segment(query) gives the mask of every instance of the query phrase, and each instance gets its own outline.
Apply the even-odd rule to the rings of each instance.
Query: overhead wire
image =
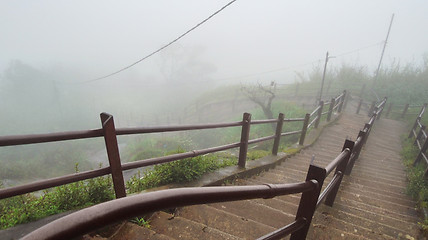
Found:
[[[254,73],[239,76],[220,78],[214,80],[219,81],[220,81],[232,79],[241,79],[256,76],[262,75],[270,73],[289,70],[293,70],[299,67],[308,66],[306,65],[311,65],[318,62],[325,61],[322,59],[318,59],[313,61],[287,67],[278,68],[270,70]],[[350,51],[335,55],[332,57],[340,57],[364,50],[370,48],[380,45],[384,43],[384,41],[379,42],[355,49]]]
[[[85,83],[97,81],[110,77],[126,70],[145,60],[154,55],[173,44],[194,30],[203,24],[222,11],[232,4],[238,0],[232,0],[215,12],[185,32],[173,40],[156,50],[135,62],[124,67],[112,73],[96,78],[89,80],[87,80],[80,83]]]

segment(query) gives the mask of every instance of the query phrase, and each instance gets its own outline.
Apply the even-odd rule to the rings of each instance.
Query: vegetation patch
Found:
[[[111,177],[101,177],[97,178],[91,179],[61,186],[48,190],[44,191],[40,197],[33,194],[27,194],[0,200],[0,229],[8,228],[19,224],[33,221],[52,215],[70,210],[80,209],[89,206],[110,200],[114,198],[114,190],[113,190]]]
[[[406,191],[412,198],[418,202],[418,207],[422,212],[424,209],[428,209],[428,182],[424,175],[427,167],[425,163],[420,163],[413,167],[413,163],[416,158],[418,154],[419,150],[413,143],[414,142],[408,139],[404,141],[403,146],[404,146],[401,152],[402,157],[406,166],[408,182],[408,185]],[[425,218],[424,221],[419,223],[425,234],[428,234],[428,219]]]
[[[231,155],[227,157],[215,154],[209,154],[180,160],[157,165],[154,166],[152,170],[147,170],[142,173],[140,172],[132,177],[126,184],[127,189],[129,193],[133,193],[156,187],[173,183],[182,183],[191,181],[197,179],[205,173],[210,172],[223,167],[235,165],[237,164],[237,158]],[[180,153],[185,152],[180,149],[173,153]]]

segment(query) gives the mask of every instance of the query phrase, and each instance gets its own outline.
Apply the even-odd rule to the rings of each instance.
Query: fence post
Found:
[[[284,118],[284,114],[283,113],[279,113],[276,129],[275,137],[272,151],[272,155],[277,155],[280,141],[281,137],[282,130]]]
[[[317,115],[317,120],[315,122],[315,126],[313,127],[318,128],[322,115],[323,105],[324,107],[324,101],[321,100],[319,104],[319,109]]]
[[[354,142],[350,140],[345,140],[344,147],[343,145],[342,152],[347,148],[351,149],[350,150],[350,155],[345,159],[336,167],[335,174],[340,174],[339,179],[337,183],[326,197],[325,204],[328,206],[332,207],[334,203],[334,201],[338,191],[345,172],[351,155],[353,150],[354,144]]]
[[[350,175],[351,173],[356,160],[358,159],[363,146],[365,141],[366,133],[365,131],[360,131],[357,138],[358,141],[358,138],[361,138],[361,141],[359,145],[355,148],[355,146],[354,145],[353,152],[353,156],[351,156],[350,161],[349,159],[348,165],[345,171],[345,175]]]
[[[327,117],[327,121],[330,121],[331,119],[332,113],[334,108],[335,102],[335,98],[332,98],[331,101],[329,108],[328,114]]]
[[[312,219],[314,212],[315,212],[317,203],[322,187],[324,181],[326,176],[326,170],[317,166],[311,164],[308,171],[307,175],[306,180],[307,181],[315,179],[318,183],[318,187],[315,191],[307,192],[302,193],[299,205],[295,219],[305,218],[307,222],[306,225],[299,230],[290,235],[290,240],[294,240],[305,239],[307,235]]]
[[[370,117],[374,116],[373,115],[374,110],[376,102],[374,101],[373,101],[369,110],[368,115]]]
[[[247,155],[248,147],[249,135],[250,131],[251,115],[250,113],[244,113],[243,116],[243,122],[242,120],[243,125],[242,125],[240,150],[239,154],[238,165],[240,167],[245,168]]]
[[[408,110],[409,106],[409,104],[406,104],[404,109],[401,115],[401,118],[405,118],[404,117]]]
[[[414,162],[413,165],[414,166],[422,159],[422,155],[427,151],[428,147],[428,138],[426,138],[424,143],[420,151],[419,152],[419,153]]]
[[[363,104],[363,99],[360,99],[357,109],[356,114],[359,114],[361,108],[362,102]]]
[[[111,171],[113,184],[115,192],[116,198],[126,197],[126,193],[123,175],[118,146],[113,116],[109,114],[105,113],[101,113],[100,115],[107,152],[109,162]]]
[[[414,136],[414,132],[418,124],[418,123],[420,120],[421,119],[419,115],[416,119],[414,124],[409,134],[408,138],[410,138]]]
[[[415,138],[414,145],[417,145],[417,143],[421,138],[423,134],[424,130],[425,132],[426,126],[424,125],[422,125],[418,133]]]
[[[310,114],[308,112],[305,116],[305,117],[302,130],[300,139],[299,144],[299,145],[303,145],[305,138],[310,118]]]
[[[344,104],[347,93],[345,89],[343,92],[343,94],[340,100],[339,99],[340,103],[338,109],[339,114],[342,110],[344,105]]]
[[[387,111],[385,115],[386,119],[388,117],[390,112],[392,108],[392,105],[394,104],[390,103],[388,107]]]

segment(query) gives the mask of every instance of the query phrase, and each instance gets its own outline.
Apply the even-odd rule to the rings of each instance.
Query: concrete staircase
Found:
[[[415,207],[416,203],[404,194],[406,185],[406,175],[399,154],[401,148],[400,137],[405,131],[404,125],[396,121],[381,118],[376,124],[362,153],[356,163],[351,176],[345,176],[333,207],[322,205],[316,211],[307,239],[421,239],[417,223],[419,219]],[[268,199],[262,199],[193,206],[176,209],[172,213],[158,212],[153,215],[150,220],[150,229],[137,227],[128,223],[111,239],[254,239],[286,225],[293,221],[301,195],[290,195]],[[287,159],[275,168],[250,178],[235,180],[228,184],[239,185],[247,185],[271,183],[288,183],[304,181],[310,161],[314,157],[314,164],[324,167],[338,155],[346,138],[354,140],[368,118],[367,116],[348,113],[344,113],[342,117],[332,125],[326,128],[321,136],[314,145]],[[132,233],[136,231],[145,232],[138,237]]]

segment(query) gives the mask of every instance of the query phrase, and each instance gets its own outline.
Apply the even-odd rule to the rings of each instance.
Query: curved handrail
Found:
[[[277,196],[315,191],[318,187],[318,183],[315,179],[306,182],[286,184],[272,184],[248,186],[231,186],[209,187],[181,188],[164,190],[135,195],[102,203],[76,212],[51,222],[23,237],[22,240],[55,239],[67,239],[79,236],[101,227],[123,220],[164,209],[193,205],[211,203],[242,200],[258,198],[271,198]],[[300,219],[299,224],[303,223]]]

